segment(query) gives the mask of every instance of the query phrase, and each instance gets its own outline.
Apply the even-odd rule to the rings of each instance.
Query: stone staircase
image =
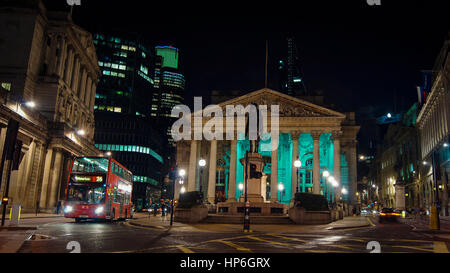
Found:
[[[226,215],[208,214],[207,218],[206,218],[199,223],[205,223],[226,224],[243,224],[243,215]],[[250,223],[253,224],[296,224],[287,216],[250,216]]]

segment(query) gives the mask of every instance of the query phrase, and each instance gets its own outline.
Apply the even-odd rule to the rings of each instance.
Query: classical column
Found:
[[[70,87],[71,85],[72,72],[74,59],[74,52],[72,48],[68,48],[67,51],[67,65],[65,66],[64,73],[64,80],[67,86]]]
[[[217,141],[218,140],[214,139],[210,141],[210,150],[209,169],[208,190],[208,202],[212,204],[214,204],[215,199],[216,183],[216,173],[217,153]]]
[[[356,140],[352,140],[350,143],[348,160],[349,164],[349,200],[353,205],[356,201],[357,183],[357,166],[356,145]]]
[[[272,150],[271,155],[271,197],[270,201],[273,202],[281,201],[279,200],[278,199],[278,146],[276,150]]]
[[[44,171],[42,183],[41,194],[39,207],[42,208],[47,208],[47,198],[49,181],[51,178],[51,167],[53,159],[53,149],[47,149],[47,151],[45,159]]]
[[[89,76],[88,76],[85,90],[84,97],[79,96],[81,97],[80,98],[85,105],[89,107],[86,103],[90,97],[91,96],[92,82],[92,78]]]
[[[293,202],[295,198],[295,194],[297,191],[298,183],[299,183],[297,175],[297,169],[294,165],[294,163],[298,158],[299,157],[298,152],[298,146],[299,144],[298,140],[301,132],[297,131],[292,131],[291,134],[292,141],[293,145],[292,162],[291,169],[292,167],[291,186],[291,199]]]
[[[60,76],[61,80],[64,76],[64,70],[65,62],[67,54],[67,46],[66,39],[63,34],[63,36],[61,36],[60,45],[60,53],[58,57],[57,74]]]
[[[50,45],[50,55],[48,60],[48,64],[47,75],[51,75],[55,74],[57,59],[56,53],[58,41],[58,38],[56,34],[52,33],[50,35],[49,33]]]
[[[77,90],[79,81],[80,67],[81,64],[79,56],[75,58],[74,68],[72,72],[73,74],[72,79],[71,88],[73,92],[73,93],[77,94]]]
[[[316,194],[320,194],[320,160],[319,143],[321,132],[322,131],[313,131],[312,130],[311,135],[313,139],[313,193]]]
[[[197,160],[197,140],[191,140],[190,155],[189,161],[188,178],[188,182],[187,180],[188,185],[186,191],[195,191],[196,176],[196,172]]]
[[[231,140],[231,150],[230,157],[229,178],[228,199],[227,201],[233,202],[236,201],[236,174],[237,154],[237,140]]]
[[[340,137],[343,133],[340,131],[333,131],[332,134],[333,141],[334,147],[334,165],[333,167],[334,173],[333,175],[339,184],[339,187],[335,188],[336,192],[335,196],[337,202],[340,200],[342,186],[341,175],[341,166],[340,145]]]
[[[82,70],[82,74],[79,88],[79,92],[76,93],[79,95],[79,99],[82,101],[84,97],[85,94],[86,84],[88,74],[86,69],[84,67]]]
[[[62,163],[62,151],[59,149],[55,149],[55,159],[52,171],[52,175],[50,191],[49,196],[48,208],[51,209],[56,206],[56,198],[59,196],[58,191],[59,185],[61,182],[61,175],[63,166]]]
[[[89,105],[89,110],[93,110],[94,104],[95,103],[96,83],[94,82],[92,86],[92,88],[90,92],[90,98],[89,102],[90,103],[86,102],[86,105]]]

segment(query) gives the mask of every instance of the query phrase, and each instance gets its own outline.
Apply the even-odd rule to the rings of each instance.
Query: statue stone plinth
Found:
[[[261,180],[263,178],[250,178],[250,167],[246,165],[245,161],[245,157],[239,160],[243,166],[244,164],[244,171],[247,167],[248,180],[247,191],[247,200],[250,202],[264,202],[264,199],[262,195]],[[261,154],[257,153],[248,153],[248,165],[254,164],[256,167],[255,171],[262,173],[265,163],[263,158]],[[243,180],[244,186],[243,193],[238,202],[245,202],[245,171],[244,173],[244,182]]]

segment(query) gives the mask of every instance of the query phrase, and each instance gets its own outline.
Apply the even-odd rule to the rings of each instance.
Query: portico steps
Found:
[[[243,215],[224,215],[208,214],[207,218],[206,218],[199,223],[207,223],[228,224],[243,224]],[[253,224],[296,224],[290,220],[288,216],[250,216],[250,223]]]

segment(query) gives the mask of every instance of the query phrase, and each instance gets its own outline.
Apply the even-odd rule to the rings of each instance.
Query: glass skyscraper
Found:
[[[166,135],[171,147],[173,144],[173,140],[170,132],[172,123],[178,118],[171,118],[171,112],[173,107],[183,103],[185,84],[185,79],[183,75],[180,71],[179,62],[179,49],[172,46],[155,46],[155,64],[154,83],[155,91],[152,100],[152,107],[151,116],[158,118],[161,127],[165,128]]]
[[[163,178],[162,172],[164,164],[165,131],[155,126],[155,119],[151,116],[152,111],[151,104],[155,84],[154,77],[154,68],[155,60],[154,49],[141,41],[139,37],[128,34],[116,34],[94,33],[93,37],[98,59],[98,63],[102,71],[102,75],[98,84],[95,105],[96,130],[94,139],[98,149],[111,156],[128,168],[133,174],[133,202],[138,206],[142,205],[146,207],[151,201],[151,196],[160,191]]]

